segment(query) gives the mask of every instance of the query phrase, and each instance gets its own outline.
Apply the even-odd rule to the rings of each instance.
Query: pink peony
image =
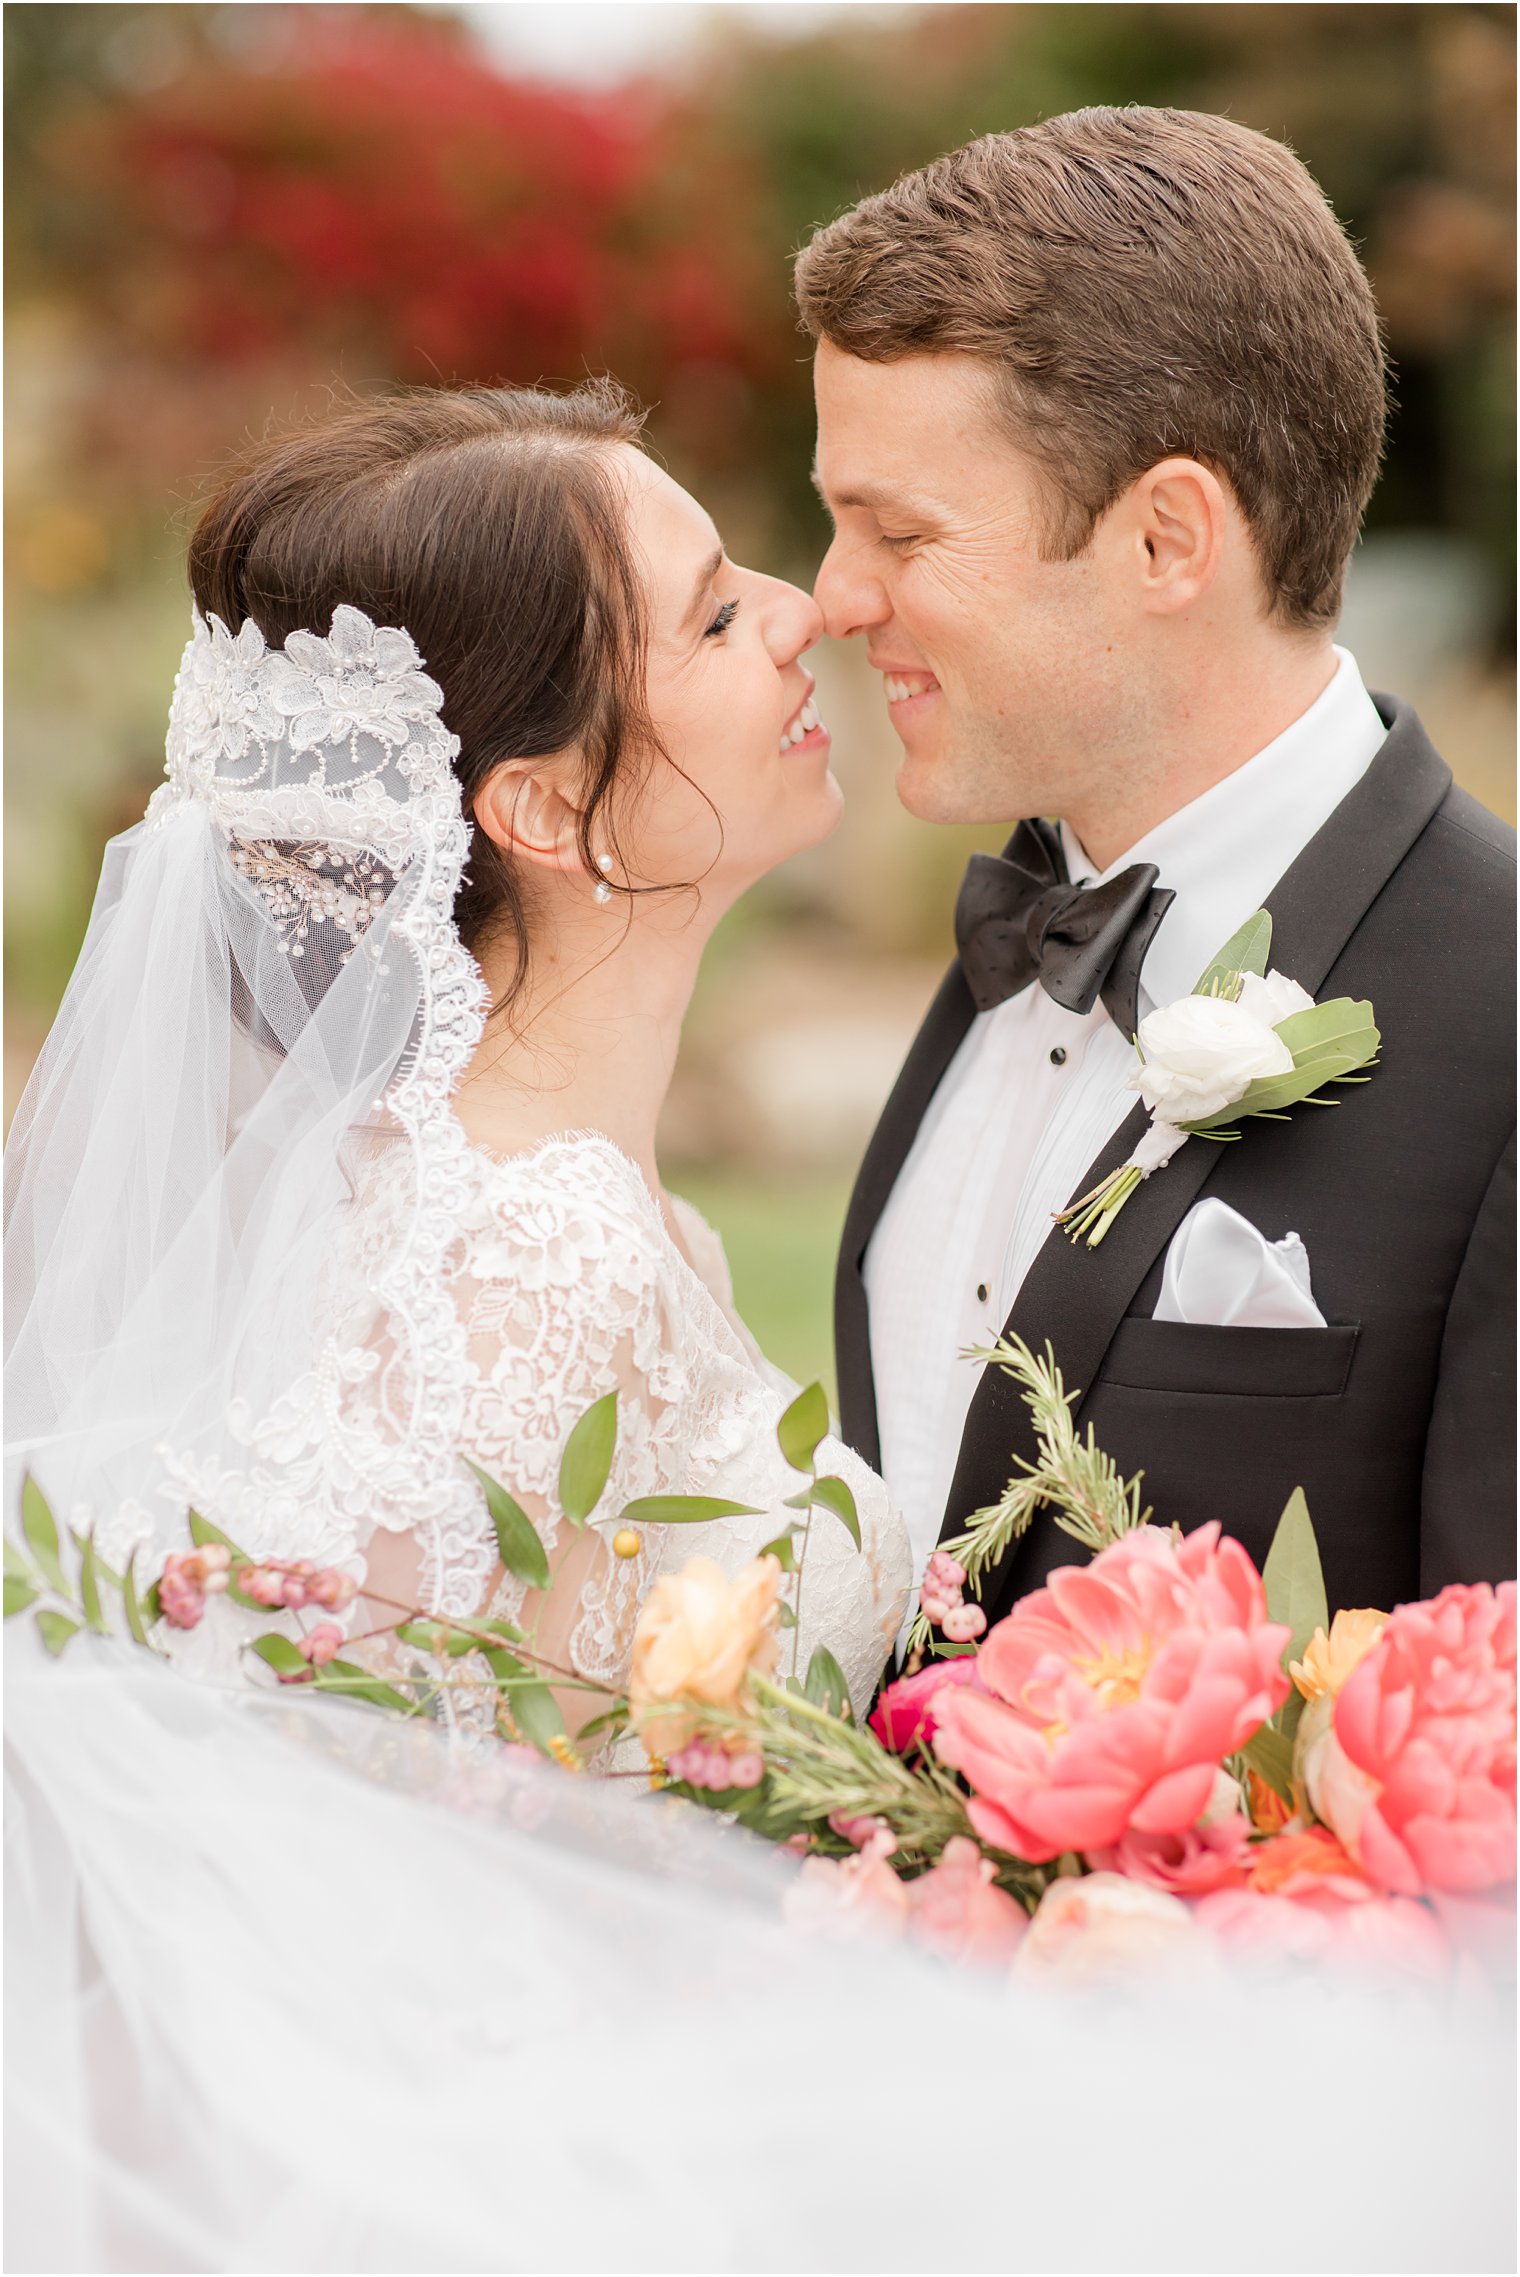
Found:
[[[1126,1834],[1180,1835],[1208,1809],[1221,1759],[1243,1745],[1287,1695],[1281,1655],[1291,1631],[1267,1620],[1263,1585],[1245,1550],[1213,1522],[1180,1539],[1158,1527],[1137,1528],[1083,1567],[1061,1568],[991,1630],[976,1659],[978,1685],[938,1696],[935,1752],[964,1775],[974,1794],[968,1814],[983,1840],[1034,1862],[1116,1846]]]
[[[966,1837],[955,1837],[948,1842],[940,1860],[931,1870],[907,1885],[910,1935],[914,1942],[950,1959],[1000,1965],[1009,1959],[1028,1928],[1028,1916],[1017,1901],[994,1885],[994,1867]]]
[[[1194,1826],[1168,1835],[1144,1835],[1130,1829],[1115,1846],[1089,1854],[1094,1870],[1110,1870],[1180,1897],[1194,1897],[1217,1888],[1236,1885],[1244,1880],[1250,1860],[1251,1821],[1242,1812],[1240,1786],[1226,1771],[1217,1772],[1210,1803]]]
[[[1196,1907],[1196,1919],[1232,1958],[1253,1963],[1325,1965],[1381,1975],[1445,1977],[1450,1959],[1442,1932],[1429,1909],[1417,1901],[1371,1890],[1357,1901],[1329,1886],[1303,1895],[1264,1894],[1245,1888],[1222,1890],[1201,1898]]]
[[[982,1688],[978,1670],[978,1656],[969,1654],[931,1662],[916,1674],[902,1677],[884,1688],[869,1718],[869,1728],[887,1749],[900,1755],[927,1746],[937,1732],[938,1712],[934,1704],[943,1692],[958,1687]]]
[[[860,1852],[847,1860],[806,1859],[783,1901],[783,1912],[788,1924],[808,1934],[832,1938],[849,1937],[862,1930],[891,1938],[901,1938],[908,1924],[909,1902],[907,1890],[888,1862],[895,1848],[895,1837],[885,1829],[871,1838]]]
[[[1516,1584],[1451,1585],[1432,1600],[1395,1609],[1375,1649],[1358,1665],[1335,1701],[1332,1727],[1304,1766],[1313,1804],[1376,1883],[1411,1897],[1434,1891],[1476,1892],[1514,1881],[1516,1818]]]

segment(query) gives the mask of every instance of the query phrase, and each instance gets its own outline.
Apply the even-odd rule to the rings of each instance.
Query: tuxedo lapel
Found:
[[[1273,920],[1271,963],[1316,995],[1373,900],[1424,829],[1450,786],[1450,773],[1408,707],[1380,694],[1373,699],[1390,732],[1371,765],[1266,899]],[[1141,1285],[1223,1155],[1222,1145],[1196,1137],[1133,1194],[1098,1248],[1090,1250],[1053,1227],[1019,1290],[1005,1329],[1038,1353],[1049,1341],[1067,1388],[1086,1393],[1097,1377],[1109,1345]],[[1007,1374],[985,1368],[969,1410],[940,1538],[961,1530],[971,1512],[997,1499],[1020,1459],[1033,1459],[1035,1443],[1027,1407]],[[1150,1119],[1140,1104],[1085,1173],[1072,1196],[1084,1194],[1127,1159]],[[989,1593],[989,1611],[1006,1601],[1016,1583],[1017,1544]]]
[[[880,1468],[880,1447],[865,1291],[861,1270],[865,1251],[932,1098],[975,1015],[973,1002],[959,961],[947,973],[916,1036],[869,1144],[848,1206],[837,1271],[835,1321],[841,1427],[846,1441],[874,1468]]]

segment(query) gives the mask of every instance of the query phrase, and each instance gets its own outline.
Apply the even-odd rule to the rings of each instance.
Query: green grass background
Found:
[[[849,1172],[760,1180],[753,1174],[690,1170],[671,1174],[670,1185],[694,1204],[723,1237],[733,1278],[736,1307],[765,1354],[802,1384],[819,1379],[835,1406],[836,1392],[832,1342],[832,1294],[836,1251],[851,1184]]]

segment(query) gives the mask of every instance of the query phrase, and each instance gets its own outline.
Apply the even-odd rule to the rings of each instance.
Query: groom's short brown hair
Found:
[[[1285,146],[1222,117],[1163,108],[1090,108],[975,141],[904,178],[819,231],[797,259],[796,288],[803,326],[838,349],[870,362],[952,350],[987,358],[1015,439],[1042,470],[1050,497],[1045,552],[1066,559],[1084,550],[1098,519],[1147,468],[1173,453],[1196,457],[1227,480],[1255,536],[1273,612],[1288,625],[1327,626],[1338,616],[1344,572],[1378,468],[1385,416],[1385,363],[1371,288],[1345,234],[1308,171]]]

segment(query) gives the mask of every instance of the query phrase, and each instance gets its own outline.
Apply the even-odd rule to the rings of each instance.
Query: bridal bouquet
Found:
[[[726,1632],[744,1644],[745,1672],[716,1699],[650,1686],[655,1630],[681,1612],[684,1576],[645,1610],[646,1682],[633,1719],[658,1757],[672,1712],[683,1716],[666,1775],[805,1857],[788,1911],[821,1932],[866,1928],[1032,1975],[1099,1978],[1161,1956],[1194,1962],[1227,1950],[1251,1959],[1347,1964],[1444,1976],[1458,1950],[1500,1951],[1512,1940],[1516,1833],[1516,1585],[1456,1585],[1426,1603],[1328,1613],[1316,1541],[1302,1495],[1290,1499],[1262,1573],[1216,1522],[1187,1535],[1157,1526],[1089,1434],[1080,1440],[1055,1361],[1003,1341],[983,1355],[1018,1378],[1035,1417],[1040,1457],[928,1567],[906,1675],[886,1687],[863,1731],[820,1670],[801,1688],[776,1683],[757,1570],[748,1614]],[[967,1591],[1043,1503],[1093,1555],[1088,1566],[1062,1568],[991,1628]],[[711,1766],[744,1749],[744,1792]]]
[[[199,1625],[217,1599],[283,1617],[246,1647],[270,1680],[344,1694],[396,1715],[439,1715],[460,1686],[488,1696],[501,1737],[579,1770],[592,1743],[662,1795],[712,1810],[800,1858],[786,1908],[798,1927],[829,1935],[871,1929],[958,1958],[1081,1981],[1233,1951],[1246,1957],[1447,1974],[1455,1953],[1512,1942],[1516,1824],[1516,1585],[1453,1585],[1429,1602],[1329,1613],[1313,1529],[1301,1494],[1286,1507],[1262,1573],[1216,1522],[1187,1535],[1157,1525],[1090,1433],[1080,1438],[1055,1359],[1006,1340],[977,1356],[1011,1372],[1032,1409],[1039,1455],[929,1563],[904,1673],[859,1724],[838,1662],[822,1647],[798,1666],[797,1613],[813,1526],[828,1520],[861,1537],[849,1486],[816,1466],[828,1408],[815,1384],[782,1417],[777,1437],[800,1482],[786,1526],[735,1576],[699,1555],[652,1585],[639,1614],[626,1690],[614,1693],[543,1656],[531,1624],[443,1617],[373,1597],[348,1571],[251,1556],[199,1515],[151,1588],[103,1563],[89,1533],[64,1538],[33,1481],[24,1488],[22,1543],[5,1543],[5,1616],[30,1613],[53,1654],[86,1629],[109,1633],[108,1593],[140,1645]],[[1062,1568],[990,1628],[975,1596],[983,1576],[1043,1505],[1092,1555],[1088,1565]],[[558,1485],[571,1525],[591,1523],[609,1478],[617,1421],[611,1394],[569,1433]],[[612,1556],[639,1555],[645,1526],[708,1522],[741,1507],[711,1498],[675,1496],[633,1502],[600,1518]],[[536,1528],[505,1487],[479,1473],[506,1567],[541,1591],[550,1571]],[[602,1695],[572,1741],[562,1707],[577,1691]],[[386,1644],[385,1674],[349,1654],[377,1638]],[[345,1636],[357,1599],[376,1625]]]

